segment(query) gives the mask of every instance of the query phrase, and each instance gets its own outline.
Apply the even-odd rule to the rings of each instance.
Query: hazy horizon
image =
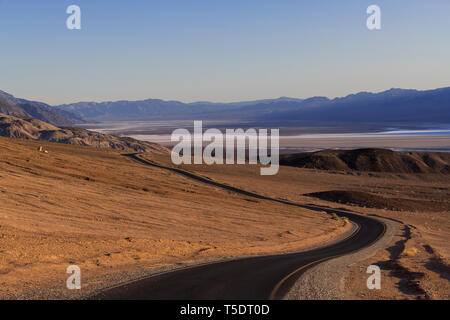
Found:
[[[245,100],[237,100],[237,99],[226,101],[197,100],[193,101],[184,100],[164,99],[157,97],[149,97],[142,99],[130,99],[124,98],[116,100],[82,100],[69,102],[61,104],[51,104],[46,101],[36,99],[32,97],[20,96],[17,95],[12,92],[5,91],[0,88],[0,90],[17,98],[45,103],[46,103],[52,106],[68,105],[80,103],[102,103],[126,101],[134,102],[138,101],[153,100],[174,101],[183,103],[187,104],[202,103],[222,104],[235,103],[244,103],[249,102],[269,100],[286,99],[296,99],[303,100],[311,98],[319,97],[323,97],[327,98],[331,100],[339,98],[343,98],[351,95],[365,92],[372,93],[376,94],[385,92],[391,90],[409,90],[424,91],[437,90],[446,88],[450,88],[450,84],[446,86],[433,88],[389,88],[378,91],[365,91],[351,92],[338,96],[326,96],[322,95],[303,97],[288,96],[270,97],[257,98]]]

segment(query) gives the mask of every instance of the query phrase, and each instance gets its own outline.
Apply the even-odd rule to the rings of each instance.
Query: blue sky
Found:
[[[425,89],[449,86],[450,66],[450,1],[446,0],[339,0],[290,1],[286,0],[147,0],[70,0],[0,0],[0,89],[21,97],[57,104],[79,101],[158,98],[186,101],[233,101],[280,97],[340,96],[360,91],[379,91],[395,87]],[[369,31],[366,27],[366,8],[373,3],[382,8],[382,31]],[[66,8],[72,4],[80,5],[82,12],[82,31],[69,31],[66,27]]]

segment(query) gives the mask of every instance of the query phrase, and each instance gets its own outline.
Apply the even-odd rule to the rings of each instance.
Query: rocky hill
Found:
[[[69,126],[74,124],[72,123],[82,123],[83,120],[71,113],[67,111],[54,108],[44,103],[15,98],[15,97],[0,90],[0,113],[12,116],[21,117],[31,117],[59,126]]]
[[[17,117],[0,114],[0,136],[12,138],[17,138],[31,140],[43,140],[53,142],[68,144],[121,150],[129,152],[167,152],[167,149],[157,144],[140,141],[130,138],[122,137],[94,132],[83,129],[71,127],[58,127],[34,118],[28,117]]]
[[[437,173],[450,174],[450,154],[425,152],[398,152],[382,149],[360,149],[356,150],[327,150],[311,153],[305,153],[286,155],[280,157],[280,165],[323,170],[346,171],[363,171],[380,172],[403,173]]]

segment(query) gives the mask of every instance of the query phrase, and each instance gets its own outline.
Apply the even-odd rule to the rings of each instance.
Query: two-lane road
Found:
[[[215,182],[182,170],[161,166],[140,158],[138,155],[129,155],[134,159],[144,164],[158,167],[166,170],[170,170],[201,182],[220,187],[244,195],[310,209],[315,210],[325,211],[349,218],[358,228],[351,236],[337,243],[324,247],[304,252],[247,258],[192,267],[156,275],[150,277],[111,288],[91,297],[93,299],[140,299],[163,300],[183,299],[190,300],[206,300],[210,299],[219,300],[252,300],[281,299],[303,272],[321,262],[365,248],[378,240],[385,233],[385,225],[377,220],[343,211],[309,205],[303,205],[282,200],[266,197]]]

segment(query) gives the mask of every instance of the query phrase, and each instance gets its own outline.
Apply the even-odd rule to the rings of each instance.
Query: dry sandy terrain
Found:
[[[98,289],[106,287],[160,270],[196,263],[250,255],[274,253],[298,250],[331,241],[346,231],[348,227],[341,221],[336,221],[326,214],[236,195],[191,181],[174,174],[139,164],[115,151],[96,150],[92,148],[0,138],[0,299],[27,298],[76,298]],[[251,185],[252,179],[237,178],[233,172],[229,179],[243,184],[253,190],[276,194],[293,187],[297,183],[289,178],[285,183],[272,182],[259,186]],[[74,264],[81,267],[83,288],[80,293],[66,290],[66,267]],[[297,198],[296,194],[304,192],[295,187],[287,197]],[[258,178],[251,168],[245,174]],[[39,145],[49,153],[38,152]],[[168,159],[167,155],[159,155],[159,159]]]
[[[259,176],[259,167],[251,166],[184,166],[189,170],[218,181],[270,196],[282,198],[298,202],[316,204],[337,208],[346,208],[356,212],[391,218],[402,222],[401,230],[392,243],[374,257],[366,261],[359,262],[351,267],[346,274],[347,299],[416,299],[420,298],[441,299],[450,299],[450,180],[448,175],[430,174],[405,174],[358,172],[335,172],[285,167],[281,167],[278,176]],[[387,199],[406,199],[440,204],[428,210],[394,211],[383,209],[376,209],[326,201],[306,196],[306,194],[332,190],[344,190],[370,193]],[[382,270],[382,291],[369,291],[366,286],[367,275],[366,268],[373,263],[379,265]],[[165,162],[164,157],[153,156],[154,161]]]

